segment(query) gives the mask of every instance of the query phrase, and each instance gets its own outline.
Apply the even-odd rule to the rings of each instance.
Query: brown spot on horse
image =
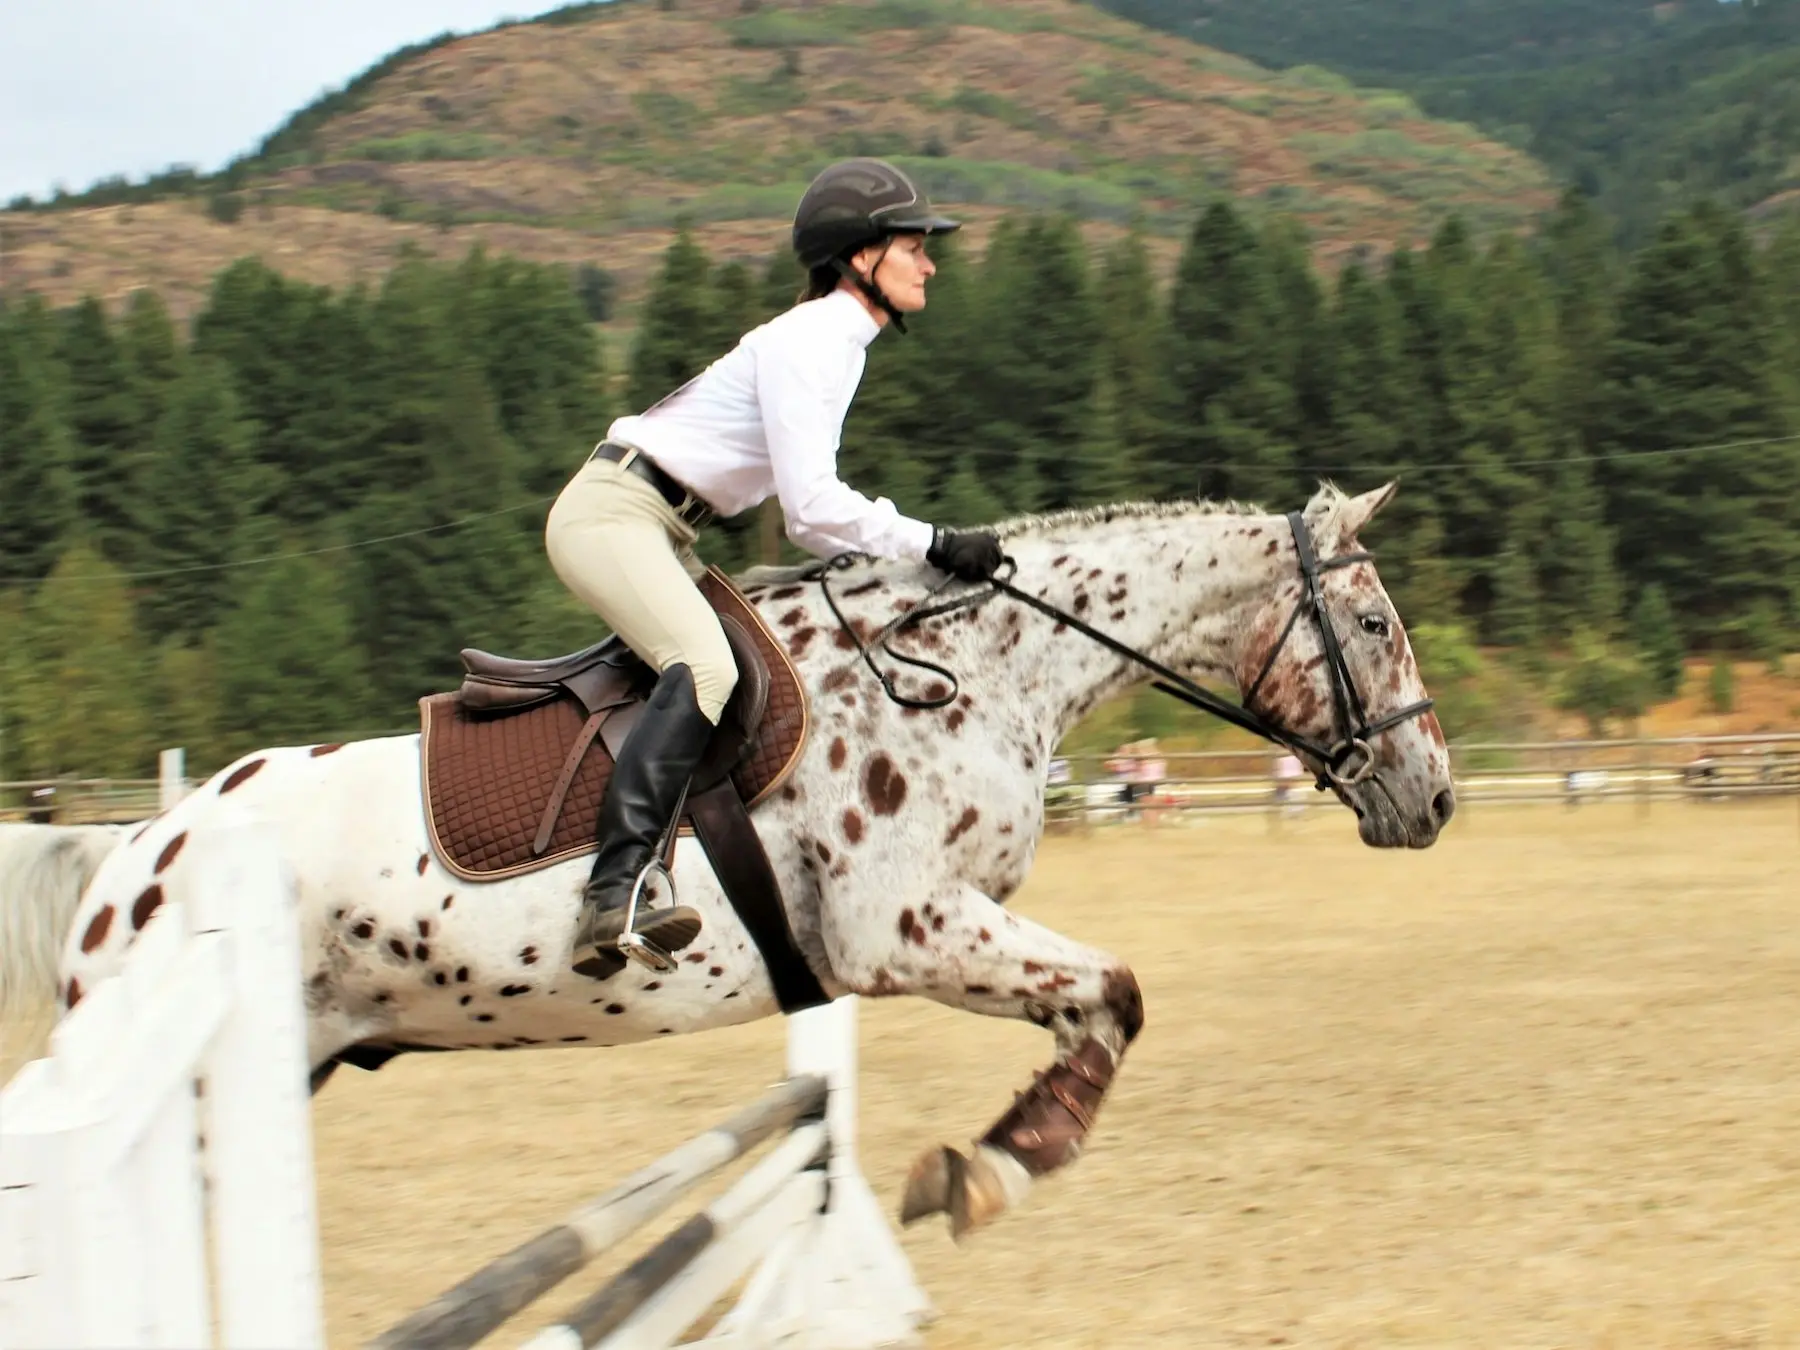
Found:
[[[109,904],[101,909],[90,922],[81,940],[80,948],[83,953],[91,953],[104,941],[110,929],[115,913],[114,907]]]
[[[343,743],[329,743],[313,746],[309,752],[311,757],[321,757],[335,752],[343,748]]]
[[[842,736],[834,738],[829,751],[829,759],[830,767],[834,770],[841,770],[847,758],[847,744]]]
[[[142,892],[132,906],[131,919],[134,930],[141,930],[163,903],[164,897],[161,884],[153,884]]]
[[[153,874],[159,874],[167,868],[175,859],[180,852],[185,843],[187,835],[184,830],[168,842],[160,853],[153,869]]]
[[[956,823],[948,831],[944,841],[947,846],[953,844],[964,834],[976,824],[979,819],[979,810],[972,805],[964,809]]]
[[[423,876],[428,868],[429,862],[429,858],[427,854],[422,852],[419,857],[416,867],[419,875]]]
[[[844,813],[842,820],[843,834],[852,845],[860,842],[863,836],[864,824],[859,812],[853,808],[848,808]]]
[[[232,772],[222,783],[219,790],[221,795],[232,791],[260,771],[266,762],[262,757],[246,763]]]
[[[863,777],[865,796],[875,815],[893,816],[904,802],[907,790],[906,780],[886,753],[877,753],[867,764]]]

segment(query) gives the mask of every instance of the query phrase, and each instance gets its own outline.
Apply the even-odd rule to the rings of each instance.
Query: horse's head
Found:
[[[1245,704],[1269,722],[1306,743],[1295,747],[1303,762],[1358,816],[1360,838],[1373,847],[1429,847],[1453,813],[1455,802],[1446,742],[1429,700],[1402,623],[1358,534],[1395,493],[1394,483],[1353,498],[1323,486],[1300,515],[1304,526],[1281,554],[1293,563],[1253,618],[1235,676]]]

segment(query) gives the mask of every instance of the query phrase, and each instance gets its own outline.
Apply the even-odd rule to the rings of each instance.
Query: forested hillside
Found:
[[[1076,0],[840,0],[806,5],[765,0],[612,0],[399,51],[295,115],[214,176],[177,171],[141,183],[112,182],[0,213],[0,286],[26,286],[60,302],[154,285],[181,316],[200,305],[212,273],[235,257],[259,251],[293,275],[334,285],[385,271],[403,239],[455,258],[479,235],[494,248],[543,261],[594,263],[616,276],[623,307],[633,307],[674,222],[689,220],[719,252],[752,238],[759,254],[779,238],[807,181],[832,158],[865,152],[888,156],[912,172],[932,195],[983,218],[1016,208],[1066,211],[1115,231],[1134,221],[1173,240],[1207,200],[1228,193],[1247,210],[1277,209],[1304,222],[1321,257],[1424,240],[1451,209],[1480,231],[1524,228],[1556,199],[1547,175],[1530,157],[1460,125],[1429,119],[1405,98],[1356,90],[1337,79],[1270,71],[1237,57],[1129,23]]]
[[[1625,238],[1641,240],[1665,210],[1708,193],[1741,208],[1783,203],[1800,185],[1800,3],[1790,0],[1724,4],[1706,0],[1651,4],[1640,0],[1456,0],[1426,6],[1403,0],[1360,0],[1327,6],[1307,0],[1102,0],[1117,13],[1275,66],[1322,65],[1365,84],[1403,88],[1431,115],[1467,121],[1530,152],[1567,181],[1578,183],[1619,220]]]
[[[1530,243],[1506,234],[1482,246],[1454,219],[1424,248],[1327,278],[1313,267],[1292,219],[1249,220],[1223,201],[1196,217],[1169,285],[1155,281],[1140,235],[1093,254],[1068,216],[1019,216],[1000,226],[979,258],[947,240],[929,306],[908,335],[879,338],[844,440],[846,478],[926,518],[964,523],[1065,504],[1203,492],[1292,507],[1324,476],[1356,491],[1397,475],[1403,489],[1370,541],[1434,681],[1454,691],[1476,642],[1504,646],[1603,715],[1666,685],[1685,645],[1776,655],[1800,624],[1800,223],[1759,249],[1735,215],[1706,207],[1670,215],[1634,256],[1615,254],[1603,219],[1571,200]],[[791,300],[797,280],[783,256],[756,267],[712,260],[683,232],[665,252],[652,305],[629,350],[604,351],[564,269],[473,254],[455,265],[407,259],[377,286],[328,291],[245,260],[220,273],[187,339],[149,291],[115,319],[95,300],[62,309],[14,298],[0,312],[0,776],[150,771],[158,745],[184,744],[201,770],[255,745],[409,726],[418,695],[454,686],[463,644],[543,656],[593,640],[597,624],[565,598],[541,554],[543,510],[616,412],[644,406]],[[709,528],[707,556],[735,567],[762,547],[756,518]],[[1445,700],[1452,736],[1474,727],[1475,705]]]

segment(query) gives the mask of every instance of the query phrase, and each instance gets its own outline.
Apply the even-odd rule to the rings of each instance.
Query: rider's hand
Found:
[[[930,565],[953,574],[963,581],[974,582],[991,578],[1004,560],[998,537],[990,531],[959,531],[940,526],[934,528],[933,541],[925,557]]]

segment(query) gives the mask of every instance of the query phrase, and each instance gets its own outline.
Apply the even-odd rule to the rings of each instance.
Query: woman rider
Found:
[[[644,413],[621,417],[555,502],[545,526],[548,557],[560,580],[660,674],[642,715],[623,745],[599,810],[595,859],[576,938],[576,959],[620,940],[632,887],[654,859],[738,677],[734,659],[715,613],[694,583],[705,571],[693,552],[698,530],[714,513],[736,514],[776,495],[790,540],[821,558],[852,550],[882,558],[918,559],[969,582],[990,578],[1001,563],[1000,543],[991,532],[951,530],[906,517],[886,498],[869,499],[838,479],[836,461],[842,424],[864,368],[866,347],[891,320],[904,333],[903,315],[925,307],[925,282],[936,270],[926,254],[925,238],[960,227],[937,213],[904,173],[884,161],[860,157],[833,164],[813,181],[799,202],[792,228],[793,247],[809,278],[796,306],[745,335],[733,350]],[[634,915],[633,931],[665,954],[691,942],[702,922],[691,906],[669,905]]]

